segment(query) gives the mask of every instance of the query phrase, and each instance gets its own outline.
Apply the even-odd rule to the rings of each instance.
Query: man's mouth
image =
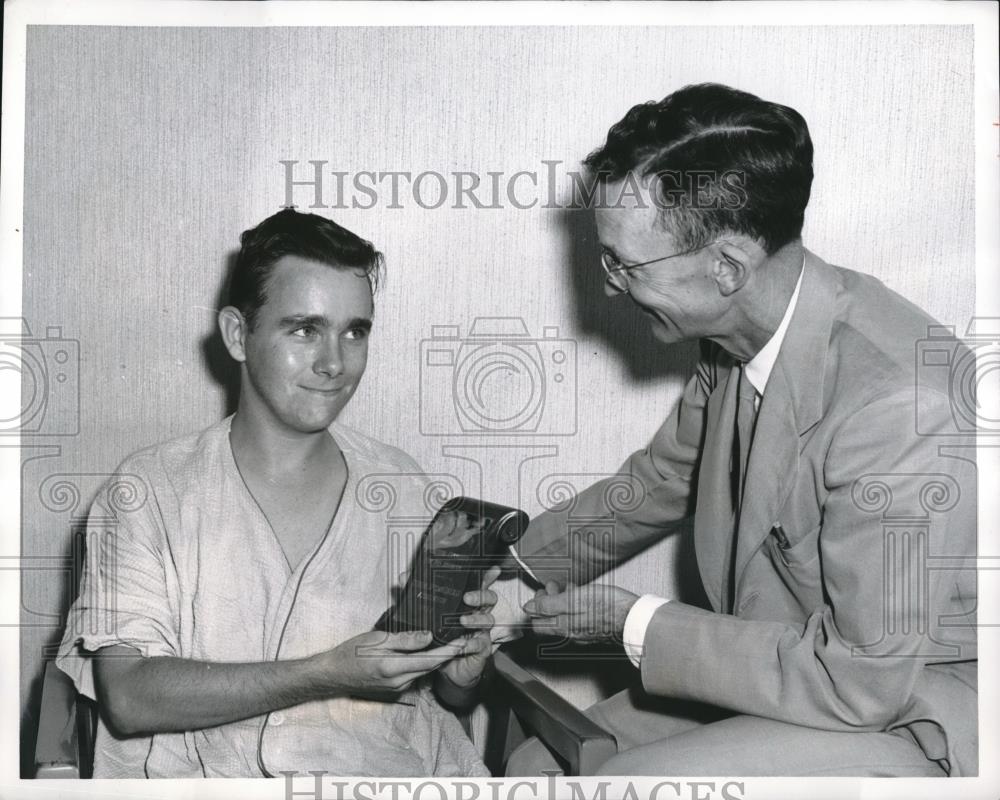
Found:
[[[329,387],[313,387],[305,386],[304,389],[322,395],[334,395],[342,391],[345,387],[341,386]]]

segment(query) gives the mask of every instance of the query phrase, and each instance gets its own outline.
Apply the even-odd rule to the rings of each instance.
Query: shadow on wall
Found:
[[[238,401],[240,373],[237,364],[228,353],[217,325],[213,325],[211,332],[204,337],[201,342],[202,357],[207,371],[211,376],[225,391],[225,407],[223,411],[224,417],[235,413]],[[223,272],[224,278],[218,289],[213,308],[222,309],[228,303],[228,288],[232,273],[235,267],[238,250],[232,250],[227,257]]]
[[[592,209],[563,209],[560,213],[560,227],[568,245],[568,281],[574,298],[579,328],[583,334],[600,339],[624,363],[634,384],[657,383],[666,380],[685,382],[693,373],[698,353],[696,341],[667,346],[653,338],[648,322],[626,295],[609,298],[604,294],[605,274],[600,265],[600,249]]]

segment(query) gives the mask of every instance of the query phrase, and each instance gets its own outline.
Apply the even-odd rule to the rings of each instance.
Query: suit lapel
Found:
[[[799,438],[822,418],[824,369],[836,307],[837,283],[834,270],[806,250],[799,298],[761,402],[748,464],[746,484],[740,518],[735,569],[737,587],[751,557],[768,535],[795,482],[799,456]]]
[[[749,560],[777,520],[777,514],[790,492],[798,465],[799,441],[785,376],[776,368],[771,374],[759,412],[748,464],[743,503],[740,513],[736,560],[736,585]]]

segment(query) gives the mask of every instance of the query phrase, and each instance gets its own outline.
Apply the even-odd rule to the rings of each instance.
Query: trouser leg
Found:
[[[911,738],[904,733],[825,731],[757,717],[739,715],[698,727],[622,751],[602,766],[601,775],[658,775],[681,776],[711,775],[766,776],[857,776],[880,777],[905,776],[945,776],[939,764],[929,760]]]
[[[637,690],[622,692],[590,708],[584,713],[618,738],[619,754],[606,763],[599,772],[610,775],[654,775],[675,776],[698,775],[779,776],[944,776],[936,762],[929,761],[911,738],[904,733],[874,733],[822,731],[772,720],[730,713],[711,706],[650,697]],[[561,765],[543,744],[533,737],[513,752],[508,763],[508,776],[536,776],[551,771],[561,772]]]

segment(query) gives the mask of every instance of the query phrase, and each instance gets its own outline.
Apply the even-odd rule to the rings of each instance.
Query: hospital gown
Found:
[[[403,453],[337,423],[329,428],[343,453],[349,472],[339,509],[323,541],[292,571],[272,530],[238,472],[229,442],[230,417],[202,432],[143,450],[128,458],[98,494],[88,519],[87,560],[79,596],[70,611],[57,662],[85,696],[94,697],[91,653],[109,645],[126,644],[149,656],[169,656],[215,662],[255,662],[306,657],[368,631],[392,600],[392,591],[434,509],[434,493],[415,463]],[[374,776],[487,775],[480,758],[455,717],[438,705],[425,678],[393,702],[341,697],[306,703],[241,721],[195,731],[118,739],[100,722],[96,743],[94,777],[256,777],[323,769],[331,775]]]

